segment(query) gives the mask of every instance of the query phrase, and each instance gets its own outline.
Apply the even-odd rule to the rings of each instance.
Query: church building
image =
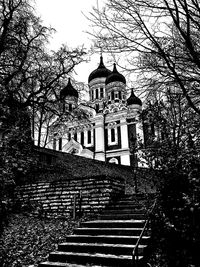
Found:
[[[60,91],[60,104],[63,112],[63,116],[55,121],[52,125],[52,133],[48,147],[57,150],[111,163],[126,165],[131,165],[138,166],[136,147],[138,138],[143,139],[143,128],[140,119],[140,114],[142,110],[142,102],[135,94],[133,88],[128,95],[126,87],[126,79],[117,69],[115,63],[112,71],[105,67],[102,56],[101,55],[99,66],[90,74],[88,79],[89,93],[89,101],[84,104],[79,103],[79,96],[78,92],[74,87],[69,79],[68,84]],[[71,120],[69,120],[69,115],[65,117],[66,114],[71,114]],[[83,116],[85,114],[88,116]]]

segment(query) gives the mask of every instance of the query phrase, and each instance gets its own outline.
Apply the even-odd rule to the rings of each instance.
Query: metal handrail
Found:
[[[143,229],[137,241],[133,251],[133,259],[134,267],[137,267],[138,265],[139,256],[138,249],[142,238],[144,234],[147,229],[150,219],[150,215],[151,215],[154,209],[156,204],[156,200],[155,200],[152,206],[148,212],[147,215],[148,213],[147,217],[148,217],[146,221],[145,222]]]

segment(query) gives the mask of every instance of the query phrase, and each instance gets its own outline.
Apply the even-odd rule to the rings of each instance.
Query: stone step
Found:
[[[81,223],[80,227],[74,229],[74,234],[66,236],[66,241],[63,243],[58,245],[58,251],[50,253],[48,261],[39,264],[39,267],[80,267],[84,266],[103,267],[109,266],[118,267],[124,267],[133,265],[132,253],[135,245],[144,227],[146,216],[146,195],[142,194],[126,195],[116,202],[109,205],[96,220]],[[139,248],[139,255],[140,263],[142,264],[143,255],[145,247],[148,245],[149,237],[148,231],[142,239]]]
[[[119,209],[121,210],[115,209],[107,209],[103,211],[101,215],[106,214],[121,214],[119,215],[126,214],[145,214],[145,210],[144,209],[140,209],[136,210],[129,208],[125,208],[127,209]]]
[[[50,253],[49,257],[49,261],[52,262],[64,262],[80,264],[93,264],[117,267],[131,266],[132,262],[132,255],[119,255],[117,256],[112,254],[92,253],[94,254],[88,253],[82,253],[68,252],[56,251],[58,252],[54,252]],[[47,265],[39,265],[39,267],[47,267]],[[141,260],[142,256],[140,256]]]
[[[101,220],[122,220],[122,219],[126,220],[130,219],[145,220],[146,216],[145,214],[139,214],[133,213],[135,214],[102,214],[98,216],[98,219]]]
[[[114,203],[116,204],[110,204],[114,206],[117,205],[123,205],[135,207],[135,206],[139,206],[139,207],[143,206],[143,202],[136,201],[132,200],[125,200],[121,199],[116,202]]]
[[[120,197],[120,199],[129,200],[142,200],[152,198],[152,199],[155,198],[156,195],[154,194],[136,193],[138,194],[126,194]]]
[[[96,228],[101,228],[101,227],[105,228],[110,227],[108,228],[114,227],[114,228],[118,227],[123,228],[136,227],[143,227],[145,222],[145,220],[96,220],[94,221],[89,221],[81,223],[81,227],[86,227],[91,228],[95,227]]]
[[[120,197],[123,198],[144,198],[145,197],[146,199],[147,195],[148,194],[142,193],[139,193],[135,194],[125,194]]]
[[[81,234],[86,235],[86,234],[89,235],[140,235],[141,232],[143,228],[88,228],[80,227],[82,228],[77,228],[74,230],[74,234],[81,235]]]
[[[144,205],[137,204],[133,204],[133,203],[126,205],[128,204],[122,204],[124,203],[120,204],[122,203],[118,203],[116,204],[108,205],[105,210],[110,209],[115,210],[128,209],[126,208],[131,209],[136,211],[139,210],[144,209]]]
[[[66,241],[69,242],[75,242],[82,243],[86,242],[97,243],[116,244],[128,244],[135,245],[139,237],[139,235],[136,236],[132,235],[128,235],[124,236],[120,235],[100,235],[96,236],[90,235],[69,235],[66,237]],[[148,243],[149,237],[150,236],[143,236],[142,241],[141,239],[141,244],[145,245]]]
[[[94,243],[82,243],[70,242],[66,242],[58,245],[58,251],[69,252],[92,253],[90,254],[97,253],[109,254],[118,255],[132,255],[133,250],[135,246],[133,245],[122,244],[118,244]],[[143,251],[146,246],[144,245],[140,245],[138,249],[138,254],[141,255],[142,255]]]
[[[46,267],[85,267],[86,265],[70,263],[57,262],[53,262],[47,261],[46,262],[40,263],[39,266]],[[102,264],[101,266],[99,265],[92,265],[92,267],[102,267]],[[87,265],[88,267],[90,266],[88,265]]]

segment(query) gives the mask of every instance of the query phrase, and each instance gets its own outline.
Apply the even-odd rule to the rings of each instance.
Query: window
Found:
[[[117,124],[116,122],[112,122],[108,124],[107,136],[108,140],[108,145],[110,146],[119,144],[118,143],[118,131]]]
[[[56,138],[54,138],[53,141],[53,149],[56,150]]]
[[[103,92],[103,88],[100,88],[100,98],[103,98],[104,96]]]
[[[87,143],[90,144],[91,144],[91,130],[89,130],[88,133],[88,138]]]
[[[72,104],[70,102],[69,107],[69,112],[73,111],[72,110]]]
[[[85,144],[84,143],[84,132],[81,132],[81,145]]]
[[[115,95],[115,99],[118,98],[118,92],[116,92]]]
[[[94,98],[94,91],[92,89],[91,94],[91,100],[95,99]]]
[[[119,99],[121,99],[122,98],[121,93],[121,91],[117,92],[119,93]]]
[[[53,137],[54,135],[53,140],[53,149],[56,150],[57,146],[56,148],[57,143],[57,139],[56,136],[57,138],[57,133],[54,133]]]
[[[77,133],[75,133],[74,136],[74,140],[77,141]]]
[[[62,150],[62,138],[59,138],[59,150]]]
[[[111,94],[111,100],[114,100],[114,91],[112,91]]]
[[[65,103],[63,103],[63,114],[65,111]]]
[[[109,163],[111,163],[118,164],[118,160],[115,158],[111,158],[109,161]]]
[[[96,89],[96,99],[98,99],[98,89]]]
[[[113,127],[111,130],[111,142],[115,142],[115,129]]]
[[[155,136],[155,130],[154,123],[151,123],[150,128],[151,126],[150,131],[153,136],[154,134]]]
[[[72,140],[71,139],[71,133],[69,133],[68,136],[68,141]]]

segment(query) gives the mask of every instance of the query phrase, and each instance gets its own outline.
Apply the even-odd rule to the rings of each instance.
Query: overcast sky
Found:
[[[73,1],[65,0],[35,0],[36,4],[36,9],[37,13],[42,19],[44,24],[48,26],[52,26],[57,32],[54,34],[50,44],[52,49],[56,49],[60,47],[64,43],[71,47],[75,47],[83,45],[89,49],[92,43],[89,35],[84,32],[89,31],[89,22],[82,13],[87,14],[91,10],[93,5],[97,6],[97,0],[71,0]],[[87,79],[91,71],[97,67],[99,59],[99,55],[91,57],[91,62],[88,64],[84,64],[76,69],[77,75],[76,80],[84,82],[87,82]],[[99,4],[103,0],[98,0]]]

